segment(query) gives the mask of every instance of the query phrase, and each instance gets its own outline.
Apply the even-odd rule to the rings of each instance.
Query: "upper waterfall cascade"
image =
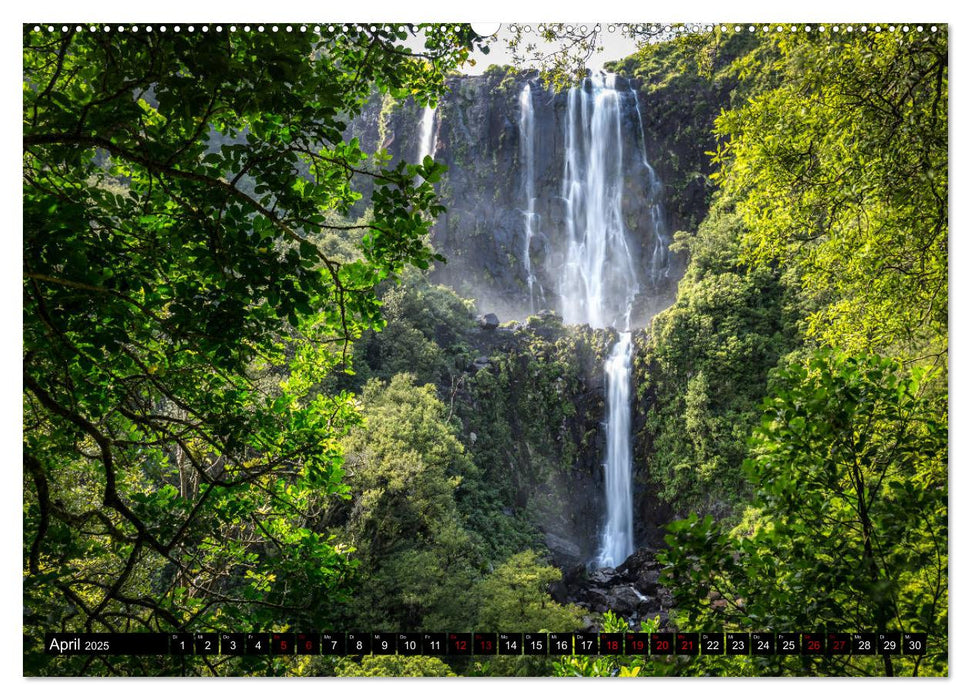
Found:
[[[566,232],[567,252],[560,290],[564,322],[577,324],[584,323],[596,328],[610,327],[628,330],[633,301],[639,290],[639,279],[624,225],[622,199],[624,184],[622,116],[625,93],[614,89],[612,75],[586,79],[584,84],[569,90],[564,139],[565,146],[562,197],[566,205]]]

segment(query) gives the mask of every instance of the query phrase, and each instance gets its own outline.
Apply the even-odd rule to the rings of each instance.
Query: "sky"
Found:
[[[604,63],[629,56],[636,51],[637,45],[635,39],[623,35],[617,25],[605,23],[601,25],[600,42],[603,50],[595,53],[587,63],[587,67],[593,72],[602,69]],[[499,25],[498,31],[492,35],[494,39],[488,55],[475,56],[476,65],[463,67],[463,72],[473,75],[482,74],[490,65],[513,65],[513,57],[507,46],[507,40],[512,36],[511,25],[507,23]],[[559,43],[552,43],[536,38],[537,47],[547,53],[556,49]],[[521,24],[529,34],[536,35],[536,24]],[[488,25],[472,25],[478,31],[484,31],[495,28],[496,24]],[[593,27],[597,22],[577,23],[576,27]]]

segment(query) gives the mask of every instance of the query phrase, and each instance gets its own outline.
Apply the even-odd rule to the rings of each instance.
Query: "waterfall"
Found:
[[[519,122],[520,142],[520,153],[523,176],[523,187],[526,207],[523,211],[525,228],[522,260],[529,293],[529,313],[535,312],[534,285],[538,284],[531,264],[531,244],[538,218],[535,209],[534,138],[534,115],[531,88],[527,81],[520,94],[520,118]],[[539,292],[543,296],[542,285]]]
[[[607,505],[606,523],[601,538],[601,547],[598,559],[599,566],[617,566],[633,551],[633,532],[631,474],[632,453],[631,448],[631,407],[630,386],[632,355],[631,332],[621,332],[605,364],[607,391],[607,457],[605,465],[605,489]]]
[[[656,201],[652,206],[652,216],[654,228],[654,247],[652,251],[650,266],[650,280],[652,284],[656,285],[669,274],[669,258],[668,247],[670,243],[670,238],[661,224],[664,220],[660,202]]]
[[[652,176],[654,175],[653,169],[648,160],[647,156],[646,143],[643,126],[643,122],[640,111],[639,100],[636,90],[631,86],[629,91],[633,97],[638,123],[641,148],[642,161],[644,166],[649,169]]]
[[[426,155],[434,157],[434,144],[433,140],[435,116],[436,109],[433,107],[424,107],[419,129],[419,150],[416,161],[416,163],[422,163]]]
[[[623,212],[624,164],[623,113],[626,94],[616,90],[613,76],[605,75],[586,79],[583,84],[568,91],[564,138],[565,148],[562,194],[565,205],[565,226],[568,246],[560,293],[566,323],[586,323],[593,327],[612,327],[622,331],[604,366],[608,394],[606,422],[607,446],[604,468],[607,511],[598,558],[599,566],[618,566],[633,550],[631,415],[630,393],[632,343],[630,327],[633,302],[639,291],[635,260],[627,241]]]
[[[570,89],[568,96],[562,195],[566,205],[565,219],[568,247],[561,287],[564,322],[576,324],[585,323],[597,328],[610,327],[628,330],[633,301],[639,290],[635,262],[627,241],[622,208],[624,173],[622,118],[623,102],[621,93],[614,89],[613,75],[586,79],[583,85]]]

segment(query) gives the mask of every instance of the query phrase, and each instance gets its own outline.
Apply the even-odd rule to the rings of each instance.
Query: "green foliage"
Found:
[[[478,370],[464,381],[454,406],[468,433],[477,437],[469,446],[469,455],[480,469],[480,476],[461,490],[459,504],[472,526],[488,542],[490,561],[500,561],[525,548],[539,546],[534,529],[537,524],[554,529],[568,527],[572,514],[563,505],[574,499],[572,475],[598,468],[596,439],[604,413],[602,393],[589,388],[594,377],[600,378],[608,344],[606,332],[565,328],[555,319],[533,318],[514,332],[500,350],[491,354],[489,367]]]
[[[647,347],[635,360],[639,400],[647,407],[647,418],[638,446],[650,464],[650,477],[664,499],[682,509],[692,507],[728,511],[746,489],[740,469],[747,452],[746,442],[759,417],[758,405],[764,395],[769,370],[799,342],[796,322],[799,308],[789,289],[790,283],[773,268],[748,269],[738,262],[740,239],[745,229],[738,215],[719,202],[693,238],[679,233],[673,247],[685,247],[690,253],[690,261],[673,306],[655,317]]]
[[[24,271],[24,625],[30,640],[56,629],[107,631],[238,629],[326,625],[347,591],[348,551],[315,527],[333,500],[346,496],[339,440],[359,419],[350,394],[317,391],[328,374],[346,367],[346,346],[364,331],[382,326],[376,284],[398,278],[408,264],[425,269],[436,256],[425,244],[430,219],[441,211],[432,188],[443,167],[432,162],[364,170],[360,144],[344,140],[345,119],[355,114],[374,90],[433,103],[444,90],[444,77],[480,43],[466,24],[428,33],[421,54],[403,46],[408,28],[349,26],[334,36],[311,32],[136,34],[24,32],[23,135]],[[354,259],[332,259],[316,243],[329,231],[360,233],[360,249]],[[341,223],[359,197],[350,183],[353,174],[375,180],[366,223]],[[76,672],[83,660],[49,658],[27,652],[26,673]],[[117,667],[95,658],[87,673],[155,673],[136,663]],[[240,670],[270,662],[239,660]]]
[[[572,630],[579,625],[579,612],[573,606],[560,606],[550,599],[546,588],[561,577],[557,568],[541,565],[532,551],[514,554],[475,586],[487,561],[497,554],[483,536],[482,520],[467,520],[458,503],[460,491],[469,491],[466,479],[477,485],[483,481],[448,421],[447,410],[431,385],[415,386],[412,375],[396,375],[388,385],[371,380],[360,398],[365,425],[352,431],[346,442],[347,482],[355,496],[349,506],[335,506],[328,521],[345,533],[359,560],[360,591],[348,607],[346,623],[364,629],[410,630],[467,628],[477,619],[479,629]],[[500,512],[501,503],[475,500],[484,507],[478,518],[512,520]],[[502,546],[510,548],[522,538],[510,537]]]
[[[475,430],[484,431],[506,423],[508,434],[519,449],[519,454],[498,456],[489,460],[493,465],[510,464],[508,472],[500,476],[511,486],[523,488],[527,485],[541,482],[554,471],[569,469],[577,459],[577,446],[583,435],[581,424],[589,420],[578,398],[585,392],[587,380],[600,371],[608,343],[604,333],[585,329],[567,329],[555,321],[551,325],[533,316],[524,328],[517,331],[517,344],[492,357],[496,369],[475,375],[476,402],[488,402],[481,408],[487,419],[480,424],[474,415],[468,416]],[[491,440],[479,446],[479,450],[491,446],[508,451],[510,444]]]
[[[387,381],[402,371],[414,374],[419,384],[432,383],[447,392],[470,360],[465,335],[472,325],[471,317],[474,307],[471,301],[462,299],[446,287],[430,284],[426,275],[413,271],[405,275],[401,285],[388,287],[382,294],[382,316],[387,322],[382,332],[366,332],[355,347],[355,367],[360,382],[372,377]]]
[[[759,46],[758,38],[748,33],[725,33],[716,31],[708,33],[684,33],[662,42],[646,42],[640,45],[636,54],[611,64],[613,69],[640,80],[647,91],[653,92],[674,83],[683,88],[714,79],[721,79],[732,74],[731,65],[735,59],[746,54]]]
[[[456,675],[444,661],[433,657],[411,656],[365,656],[358,662],[348,659],[342,660],[337,666],[337,675],[344,677],[447,677]]]
[[[778,373],[752,441],[753,457],[746,462],[746,472],[757,493],[747,526],[734,532],[708,518],[694,516],[671,526],[665,573],[680,610],[696,625],[714,624],[728,629],[869,630],[927,631],[929,656],[892,661],[825,658],[767,662],[790,671],[849,674],[946,673],[947,583],[947,426],[939,417],[947,398],[927,396],[928,377],[923,370],[903,371],[899,365],[875,356],[856,356],[821,350],[806,363],[793,363]]]
[[[346,441],[348,483],[354,495],[350,508],[336,507],[330,518],[353,543],[361,562],[361,589],[350,604],[350,621],[361,629],[396,631],[461,628],[467,624],[466,593],[475,577],[479,555],[475,540],[466,530],[455,503],[455,492],[465,475],[475,471],[447,419],[446,410],[431,385],[415,386],[412,375],[396,375],[388,385],[372,380],[360,398],[366,425],[353,431]]]
[[[562,605],[549,598],[548,588],[563,576],[555,567],[541,564],[535,552],[527,550],[516,554],[500,565],[476,587],[475,595],[479,602],[478,629],[563,632],[579,629],[582,621],[582,611],[574,605]]]
[[[946,446],[947,255],[946,34],[822,33],[768,32],[728,64],[706,66],[699,50],[716,45],[696,39],[644,48],[629,67],[655,86],[692,79],[741,81],[730,106],[717,121],[720,194],[696,235],[678,233],[675,243],[691,255],[674,307],[656,317],[647,349],[638,359],[639,398],[649,409],[638,447],[662,496],[682,510],[693,507],[729,518],[719,522],[694,515],[673,527],[668,572],[684,627],[722,626],[727,629],[875,629],[931,630],[946,639]],[[943,643],[925,660],[904,662],[790,659],[744,663],[704,660],[695,668],[706,673],[814,674],[943,673],[947,664]],[[775,364],[784,362],[763,410],[758,407]],[[859,354],[814,353],[820,343]],[[872,353],[906,359],[908,371]]]
[[[433,543],[407,539],[419,523],[398,521],[398,506],[389,507],[387,486],[406,502],[421,498],[424,491],[398,489],[405,474],[426,468],[411,456],[462,440],[467,455],[445,461],[447,474],[461,476],[445,488],[458,509],[457,525],[448,527],[458,546],[469,546],[469,556],[456,561],[457,585],[465,585],[471,569],[487,562],[500,562],[527,548],[542,547],[535,526],[548,517],[566,518],[559,479],[573,469],[578,458],[577,440],[593,448],[592,438],[602,417],[602,406],[577,409],[578,398],[587,395],[585,384],[589,372],[599,373],[605,341],[600,335],[570,332],[554,319],[536,317],[509,335],[486,369],[474,370],[471,360],[483,351],[474,346],[494,340],[471,326],[469,305],[446,288],[431,285],[423,274],[407,275],[405,286],[385,290],[383,313],[389,324],[379,333],[366,333],[354,348],[355,387],[368,378],[392,379],[388,387],[372,381],[361,398],[369,423],[351,440],[354,465],[349,482],[357,496],[353,509],[334,508],[329,520],[349,529],[366,569],[359,573],[363,583],[380,561],[381,576],[395,579],[391,589],[452,591],[438,559],[450,560]],[[412,593],[409,599],[425,599],[422,615],[461,621],[471,613],[449,594]],[[431,416],[441,432],[425,439],[416,411]],[[356,529],[362,523],[395,525],[383,535]],[[399,612],[369,615],[374,624],[392,624]],[[436,386],[413,387],[395,373],[407,369],[419,385],[433,382]],[[375,599],[354,608],[361,615],[369,605],[386,605]],[[430,483],[444,484],[439,470]],[[375,542],[382,545],[373,557],[369,554]],[[409,509],[428,511],[424,502]],[[358,463],[358,448],[365,460]]]
[[[764,265],[778,261],[797,270],[804,293],[818,304],[807,325],[811,337],[853,351],[885,350],[898,357],[939,356],[947,351],[947,169],[947,32],[938,32],[770,33],[780,55],[776,62],[743,64],[740,69],[772,75],[778,86],[754,97],[748,105],[725,113],[717,122],[718,132],[728,139],[717,154],[723,191],[733,198],[746,223],[745,260]]]
[[[594,657],[576,654],[569,656],[565,656],[553,663],[553,675],[557,677],[630,677],[654,675],[667,675],[670,665],[667,661],[651,657],[602,654]],[[631,631],[627,621],[609,611],[603,614],[601,630],[606,633],[624,633]],[[637,631],[646,634],[657,632],[659,628],[659,618],[642,621]]]
[[[560,570],[541,561],[534,551],[526,550],[513,555],[499,565],[476,585],[471,595],[477,607],[476,629],[527,632],[573,632],[582,626],[584,610],[572,604],[559,604],[550,597],[548,588],[562,578]],[[520,676],[549,676],[552,672],[552,662],[547,657],[498,657],[476,665],[473,675]]]
[[[747,452],[745,440],[756,423],[768,372],[782,357],[807,355],[816,344],[874,352],[941,367],[946,361],[946,161],[946,35],[832,32],[822,33],[767,32],[762,38],[690,37],[649,45],[619,67],[640,76],[651,91],[688,81],[738,82],[715,130],[721,143],[714,154],[722,190],[697,234],[678,233],[674,247],[688,252],[691,259],[674,306],[656,318],[647,350],[638,360],[639,395],[649,414],[638,446],[663,497],[681,509],[692,507],[724,514],[745,500],[746,488],[740,468]],[[928,391],[936,395],[945,390],[943,374]]]

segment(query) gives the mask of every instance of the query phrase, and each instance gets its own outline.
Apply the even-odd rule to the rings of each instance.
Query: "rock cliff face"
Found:
[[[534,73],[493,68],[483,76],[457,76],[449,80],[449,94],[436,106],[428,151],[449,168],[438,189],[447,210],[435,224],[432,244],[448,260],[433,272],[434,279],[477,301],[480,310],[496,312],[502,319],[521,319],[543,308],[564,312],[560,294],[568,239],[564,184],[569,92],[554,93],[542,88]],[[668,211],[675,211],[674,224],[703,215],[704,198],[689,205],[701,211],[685,214],[685,206],[662,181],[652,180],[651,172],[674,174],[678,167],[689,167],[691,158],[674,165],[649,161],[669,152],[651,127],[658,124],[651,111],[660,109],[638,93],[635,85],[619,75],[613,83],[620,103],[619,146],[616,150],[623,170],[622,217],[641,281],[632,319],[634,326],[645,327],[652,315],[671,304],[685,261],[666,252],[672,228]],[[384,147],[396,158],[415,162],[423,151],[422,132],[423,109],[409,101],[397,103],[375,99],[351,128],[366,148]],[[531,168],[526,168],[523,135],[521,95],[525,84],[530,83],[532,116]],[[533,192],[531,236],[527,236],[528,188]],[[531,302],[528,280],[530,267],[536,278]],[[665,223],[660,233],[653,222],[659,218]],[[524,259],[529,238],[529,267]],[[527,183],[528,169],[532,172],[532,184]]]
[[[502,489],[507,506],[524,513],[544,533],[543,541],[555,562],[561,567],[584,566],[596,556],[605,505],[602,462],[604,448],[605,390],[602,364],[617,335],[613,331],[563,326],[559,318],[546,311],[528,320],[493,329],[483,325],[466,336],[476,355],[474,375],[456,394],[456,412],[467,432],[476,432],[477,440],[467,447],[470,455]]]

